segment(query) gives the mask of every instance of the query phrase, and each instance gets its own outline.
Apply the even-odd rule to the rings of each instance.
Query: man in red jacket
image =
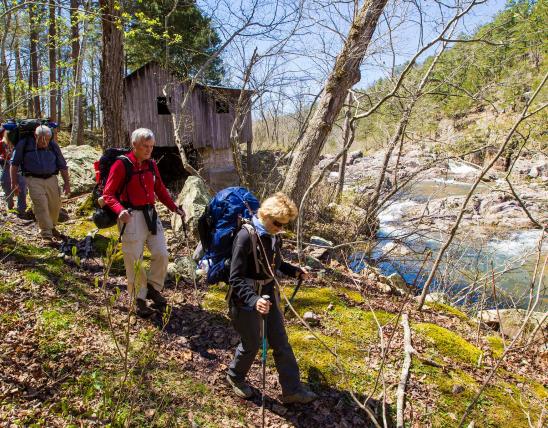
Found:
[[[112,165],[103,194],[104,201],[118,216],[118,225],[120,230],[125,223],[125,229],[122,238],[122,244],[130,301],[134,303],[137,316],[148,317],[155,311],[145,303],[147,298],[153,301],[152,307],[161,311],[165,309],[167,302],[160,292],[163,288],[168,264],[168,254],[162,225],[154,207],[156,196],[169,210],[182,216],[184,221],[184,211],[175,205],[161,179],[156,162],[150,158],[155,142],[154,134],[148,129],[140,128],[133,131],[131,138],[132,151],[126,156],[132,167],[131,176],[126,186],[126,167],[120,158]],[[146,273],[142,265],[145,242],[151,254],[150,270]]]

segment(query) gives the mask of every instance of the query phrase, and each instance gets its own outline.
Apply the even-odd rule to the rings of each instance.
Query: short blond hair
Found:
[[[288,196],[281,192],[278,192],[264,200],[259,209],[257,214],[259,219],[263,220],[267,217],[285,223],[294,220],[298,214],[298,210],[295,204]]]

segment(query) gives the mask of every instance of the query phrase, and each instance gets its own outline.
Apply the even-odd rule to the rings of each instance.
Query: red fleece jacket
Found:
[[[172,212],[176,211],[177,207],[167,190],[161,179],[156,163],[151,160],[146,160],[140,163],[136,159],[134,153],[130,152],[127,156],[133,166],[133,172],[130,181],[120,195],[118,194],[125,182],[126,170],[122,160],[116,160],[112,166],[103,192],[103,198],[107,205],[118,215],[125,209],[121,202],[129,202],[134,206],[146,205],[155,203],[155,196]],[[150,171],[149,162],[153,163],[154,174]]]

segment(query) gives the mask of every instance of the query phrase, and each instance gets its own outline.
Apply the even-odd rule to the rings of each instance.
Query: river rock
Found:
[[[477,315],[477,319],[492,328],[498,330],[507,337],[514,338],[517,334],[526,317],[526,311],[522,309],[498,309],[498,315],[496,309],[480,311]],[[546,330],[548,326],[547,320],[543,320],[545,314],[542,312],[533,312],[525,328],[526,333],[531,331],[543,321],[542,329]]]
[[[317,246],[328,247],[333,247],[334,243],[330,241],[319,236],[311,236],[310,241],[310,243]]]
[[[61,149],[69,170],[72,195],[78,195],[84,193],[91,192],[96,184],[95,179],[94,161],[98,160],[101,155],[101,151],[91,146],[87,145],[74,146],[70,145]]]
[[[319,269],[324,268],[324,266],[322,262],[318,259],[312,256],[308,255],[305,258],[305,265],[313,269]]]
[[[206,185],[200,178],[193,176],[189,176],[186,180],[184,185],[176,200],[177,205],[182,205],[186,215],[185,219],[191,233],[196,237],[198,237],[197,226],[198,219],[204,211],[211,198]],[[182,222],[180,216],[173,214],[171,220],[171,225],[175,233],[175,237],[181,235]]]
[[[548,175],[548,162],[543,162],[532,166],[528,173],[528,176],[532,178],[537,178]]]
[[[434,293],[430,293],[425,296],[425,303],[442,303],[447,304],[449,301],[448,297],[445,293],[439,292],[432,292]],[[417,300],[419,300],[421,296],[417,296]]]
[[[304,250],[308,255],[319,260],[323,260],[326,259],[329,254],[329,250],[327,248],[307,247]]]
[[[193,259],[190,257],[180,257],[182,258],[175,259],[174,262],[168,264],[167,277],[171,280],[175,280],[177,276],[184,277],[188,279],[194,277],[197,266]]]
[[[397,242],[389,242],[382,248],[384,256],[389,255],[401,255],[399,256],[407,255],[412,253],[412,251],[408,246],[396,243]]]
[[[414,294],[414,288],[408,285],[401,275],[395,272],[387,277],[389,283],[392,287],[397,293],[402,295],[409,294]]]
[[[314,313],[315,312],[309,311],[304,313],[303,318],[309,325],[314,326],[319,324],[320,320],[319,316]]]
[[[319,164],[318,162],[318,167],[321,171],[322,170],[328,166],[333,160],[335,156],[331,155],[325,155],[324,159],[320,160]],[[329,170],[332,171],[338,171],[339,167],[339,162],[335,162],[330,168]]]
[[[363,153],[361,150],[357,150],[349,153],[347,159],[347,165],[351,165],[354,164],[357,159],[362,158],[363,158]]]

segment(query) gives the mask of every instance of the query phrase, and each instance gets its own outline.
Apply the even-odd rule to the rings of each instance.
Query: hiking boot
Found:
[[[307,389],[301,387],[298,391],[293,394],[282,396],[281,399],[282,403],[287,404],[297,403],[304,404],[310,403],[318,398],[317,394]]]
[[[234,393],[241,398],[247,399],[251,398],[254,394],[253,389],[245,382],[239,382],[234,380],[228,373],[226,377],[228,383],[232,388]]]
[[[154,312],[154,310],[148,307],[145,300],[140,299],[136,299],[136,315],[142,318],[147,318],[151,316]]]
[[[23,212],[18,212],[17,216],[19,219],[26,220],[33,220],[33,216],[29,213],[25,211]]]
[[[41,236],[41,244],[47,246],[54,248],[55,248],[58,246],[58,242],[52,237],[54,236],[46,235],[45,236]]]
[[[68,237],[64,234],[60,232],[55,228],[54,229],[53,227],[52,232],[53,237],[62,240],[66,240],[67,238]]]
[[[158,310],[162,312],[164,311],[167,305],[167,301],[152,285],[148,284],[147,285],[147,299],[153,300],[153,304],[151,306]]]

